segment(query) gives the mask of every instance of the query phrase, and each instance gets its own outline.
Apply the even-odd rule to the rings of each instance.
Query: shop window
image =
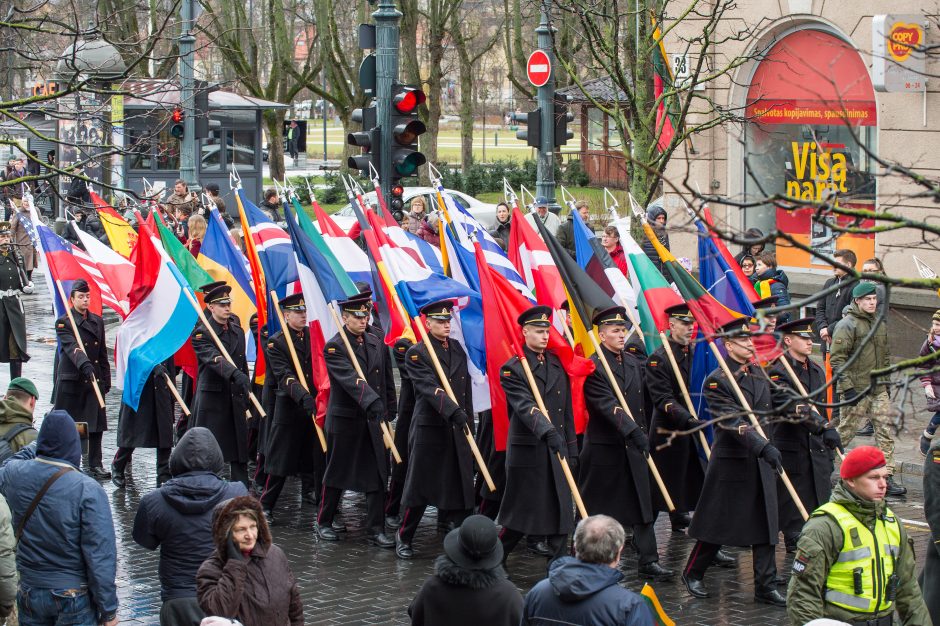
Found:
[[[744,227],[786,232],[802,244],[829,255],[837,248],[853,248],[860,259],[874,256],[874,235],[840,233],[838,226],[851,222],[853,218],[817,212],[816,205],[827,200],[842,206],[871,210],[875,208],[876,178],[869,152],[876,153],[876,104],[868,71],[858,52],[851,45],[829,33],[806,28],[781,38],[768,52],[759,65],[749,88],[746,111],[749,122],[745,128],[745,195],[751,202],[774,196],[787,197],[788,203],[767,203],[744,210]],[[827,267],[824,262],[780,239],[777,243],[778,264],[785,267],[810,269]],[[790,202],[806,204],[806,208],[790,208]]]
[[[254,130],[233,130],[229,132],[228,139],[226,164],[228,169],[254,169],[256,161],[256,149],[255,142],[256,134]]]

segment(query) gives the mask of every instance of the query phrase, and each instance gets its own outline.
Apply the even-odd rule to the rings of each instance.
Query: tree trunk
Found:
[[[279,110],[273,111],[269,110],[263,113],[266,133],[269,142],[268,153],[269,176],[274,180],[284,180],[285,174],[284,156],[282,132],[285,115],[285,110]]]
[[[454,35],[454,42],[458,53],[459,67],[460,99],[459,113],[461,132],[461,170],[465,175],[468,171],[473,161],[474,109],[473,74],[472,76],[473,65],[467,49],[467,43],[463,36]]]
[[[421,149],[429,162],[436,166],[439,164],[437,144],[439,132],[442,107],[441,101],[443,73],[442,66],[444,54],[443,35],[443,30],[432,29],[429,36],[430,41],[429,45],[430,69],[427,94],[428,110],[426,123],[427,131],[421,138]],[[419,168],[420,174],[420,184],[425,185],[429,182],[427,168]]]

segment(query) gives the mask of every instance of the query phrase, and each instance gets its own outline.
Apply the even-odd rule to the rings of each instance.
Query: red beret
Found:
[[[886,466],[886,460],[882,451],[876,447],[872,446],[859,446],[847,453],[842,463],[840,471],[840,475],[842,479],[850,479],[855,478],[875,469]]]

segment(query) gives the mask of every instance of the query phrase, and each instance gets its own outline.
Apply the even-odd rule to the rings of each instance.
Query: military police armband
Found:
[[[805,554],[801,553],[794,559],[792,566],[792,571],[794,575],[799,575],[803,573],[808,565],[810,561],[809,557]]]

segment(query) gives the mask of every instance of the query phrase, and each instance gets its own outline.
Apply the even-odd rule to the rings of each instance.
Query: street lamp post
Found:
[[[198,181],[196,175],[196,162],[195,155],[196,147],[194,118],[195,114],[194,97],[194,77],[193,62],[195,38],[192,33],[192,26],[194,18],[194,0],[184,0],[181,4],[181,34],[179,38],[179,70],[181,90],[180,95],[180,105],[184,113],[183,128],[183,136],[180,143],[180,178],[187,183],[191,191],[198,191]]]

